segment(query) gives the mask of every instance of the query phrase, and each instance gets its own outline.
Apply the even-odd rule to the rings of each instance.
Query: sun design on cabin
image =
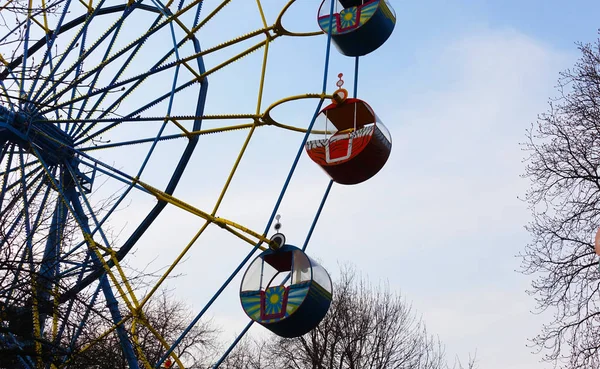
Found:
[[[355,7],[353,8],[345,9],[340,12],[340,18],[341,28],[343,29],[354,26],[356,22],[357,18],[357,8]]]
[[[272,287],[268,288],[265,292],[265,315],[271,315],[280,314],[283,309],[283,299],[285,292],[285,287],[281,286]]]

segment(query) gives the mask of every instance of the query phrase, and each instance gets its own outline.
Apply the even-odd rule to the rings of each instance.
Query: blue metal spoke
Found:
[[[19,196],[13,196],[7,203],[5,207],[0,212],[0,218],[4,217],[7,212],[11,211],[14,207],[19,201]],[[37,176],[29,180],[29,181],[26,185],[26,189],[29,190],[39,181],[44,177],[44,173],[40,172]],[[11,186],[6,189],[10,190],[13,188],[21,185],[20,179],[17,179]]]
[[[101,223],[99,222],[91,205],[87,196],[80,186],[76,183],[79,188],[78,192],[82,199],[89,214],[92,219],[95,226],[95,231],[97,231],[102,239],[105,247],[110,249],[111,246],[106,236],[101,227]],[[71,176],[75,176],[74,170],[67,163],[66,165],[71,175]],[[83,273],[85,271],[82,267],[78,277],[79,281],[82,279]],[[86,311],[86,317],[80,326],[79,329],[83,326],[84,323],[90,310]],[[73,345],[75,341],[75,337],[73,342],[72,340]],[[91,303],[90,306],[94,306]]]
[[[109,56],[115,42],[120,32],[122,26],[122,22],[113,33],[112,39],[110,41],[107,47],[102,60],[98,65],[104,64]],[[97,82],[103,69],[101,68],[93,73],[94,77],[87,89],[87,91],[84,95],[88,94],[94,90]],[[77,119],[81,118],[82,115],[85,110],[85,108],[89,101],[89,99],[83,101],[82,105],[78,112],[76,116]],[[98,109],[99,105],[104,98],[100,98],[96,103],[90,110],[90,114]],[[129,56],[128,61],[124,63],[126,66],[136,52]],[[71,130],[67,130],[71,136],[74,134],[74,126]],[[70,114],[67,116],[72,117],[72,115]],[[74,95],[70,98],[73,99]]]
[[[8,169],[6,171],[0,172],[0,176],[1,176],[16,172],[17,171],[21,169],[18,167],[14,167],[16,168]],[[25,164],[24,167],[27,168],[33,165],[39,164],[40,163],[36,161],[38,160],[34,160]],[[0,162],[2,158],[0,156]]]
[[[116,53],[110,58],[105,60],[104,64],[100,64],[82,75],[79,79],[75,79],[69,82],[72,85],[77,85],[85,80],[104,67],[105,65],[110,63],[141,42],[143,42],[150,36],[172,21],[173,20],[166,20],[153,29],[149,30],[145,35],[137,39]],[[135,7],[124,8],[123,14],[120,19],[107,30],[100,39],[99,39],[88,49],[82,59],[84,59],[115,29],[118,24],[122,23],[125,19],[135,8]],[[61,76],[60,83],[67,76],[67,71],[70,73],[74,69],[75,65],[73,65]],[[70,88],[66,88],[57,93],[57,97],[62,97]],[[47,94],[40,96],[40,101],[44,101],[48,97]],[[70,102],[76,102],[81,99],[75,99]],[[75,63],[79,63],[83,60],[81,59]],[[96,9],[100,8],[100,5],[96,8]],[[142,0],[138,0],[139,3]]]
[[[144,170],[164,130],[167,124],[166,119],[162,124],[160,129],[149,150],[136,176],[138,178],[140,177]],[[175,75],[174,75],[172,87],[169,99],[169,102],[166,114],[166,116],[170,116],[172,107],[179,74],[180,66],[179,64],[175,69]],[[176,55],[176,59],[179,61],[180,59],[176,41],[175,33],[174,28],[172,22],[170,22],[171,33],[174,45],[174,50]]]
[[[12,175],[13,177],[16,173],[18,171],[27,169],[28,170],[27,175],[30,175],[38,172],[41,168],[40,164],[37,160],[32,162],[30,161],[11,169],[1,174]],[[7,190],[11,189],[11,185],[7,185]]]
[[[72,79],[77,79],[81,72],[81,68],[83,63],[83,58],[82,57],[85,51],[85,47],[87,38],[88,28],[85,24],[83,28],[84,29],[80,45],[79,52],[79,58],[80,62],[76,62],[75,75]],[[71,100],[74,98],[77,91],[77,84],[72,84]],[[73,104],[68,106],[67,117],[71,117],[73,109]],[[64,130],[68,133],[68,123]],[[69,74],[66,71],[64,75]],[[56,95],[53,96],[56,97]],[[119,27],[120,29],[120,24]]]
[[[26,28],[24,42],[24,55],[23,59],[19,90],[19,106],[22,107],[22,101],[28,99],[28,97],[25,93],[25,79],[27,64],[27,57],[29,41],[29,37],[31,26],[31,18],[28,14],[26,24]]]
[[[116,259],[120,261],[129,252],[144,233],[166,206],[166,202],[159,200],[154,207],[116,253]],[[164,192],[168,194],[172,194],[181,178],[182,174],[190,159],[198,140],[198,136],[194,136],[189,139],[188,143]],[[209,84],[208,78],[204,78],[200,83],[201,87],[197,101],[196,110],[194,115],[199,118],[194,119],[193,130],[200,130],[202,126],[202,118]],[[101,275],[102,271],[97,270],[83,279],[78,285],[60,296],[60,301],[65,301],[71,298],[93,282]],[[200,74],[205,73],[206,69],[202,58],[200,56],[196,61]],[[196,53],[201,53],[201,47],[199,41],[194,36],[192,40],[194,47]],[[201,9],[201,2],[197,9],[196,20],[198,20]]]
[[[97,170],[106,174],[126,184],[128,186],[115,202],[100,221],[96,221],[96,226],[90,233],[91,235],[95,234],[98,229],[104,224],[133,188],[136,188],[146,193],[148,193],[146,189],[134,183],[133,179],[127,175],[117,170],[116,171],[131,179],[127,180],[116,176],[112,173],[108,171],[104,171],[102,168],[97,168]],[[114,168],[95,159],[91,159],[104,166],[114,169]],[[74,248],[73,248],[72,252],[76,249],[84,245],[85,245],[85,241],[83,241]],[[112,260],[109,260],[108,264],[112,267]],[[81,161],[82,164],[88,164],[84,162],[86,161]]]
[[[80,196],[82,198],[95,227],[95,231],[100,234],[100,238],[101,237],[106,248],[110,249],[112,248],[97,218],[94,210],[90,203],[88,198],[78,182],[75,182]],[[72,167],[67,163],[65,164],[71,176],[75,177],[75,173]],[[92,235],[92,231],[90,230],[89,234]]]
[[[12,28],[9,32],[8,31],[4,37],[0,38],[0,44],[2,44],[6,42],[9,36],[13,35],[18,32],[18,30],[24,27],[27,21],[28,20],[24,20],[17,23],[14,28]],[[34,17],[44,13],[44,10],[41,9],[39,10],[33,14]],[[54,3],[55,6],[58,6],[61,2],[65,1],[70,2],[67,0],[61,0]]]
[[[161,66],[160,65],[170,57],[174,51],[173,50],[168,53],[148,71],[121,81],[116,81],[103,88],[100,88],[88,95],[79,97],[73,100],[61,103],[48,110],[43,110],[41,114],[66,106],[67,104],[77,102],[126,85],[131,83],[135,83],[123,95],[127,95],[149,76],[162,72],[177,66],[182,63],[177,61]],[[133,47],[135,44],[130,45],[124,49],[122,51]],[[121,52],[118,52],[113,58],[119,56]],[[185,39],[179,44],[181,45],[186,41]],[[82,81],[73,81],[73,83],[78,83]],[[111,108],[107,108],[106,111],[111,111]],[[165,25],[167,23],[162,23],[161,27]],[[87,73],[90,73],[95,70],[93,69]],[[112,108],[117,104],[113,103]],[[81,78],[85,79],[86,75]],[[145,37],[149,37],[148,33]],[[197,81],[190,81],[194,83]],[[139,40],[135,42],[140,42]]]
[[[22,184],[22,190],[21,194],[23,199],[24,207],[23,207],[25,231],[25,238],[27,254],[27,258],[29,266],[29,270],[30,280],[32,284],[31,298],[34,304],[32,307],[32,315],[38,314],[37,318],[39,319],[39,312],[33,311],[33,307],[36,303],[37,298],[32,291],[36,282],[34,277],[35,275],[33,242],[33,235],[31,231],[31,227],[29,211],[29,201],[27,195],[26,177],[23,168],[21,174]],[[24,162],[22,149],[19,152],[19,161],[22,168]],[[35,336],[35,324],[34,322],[33,332],[31,332],[32,336],[36,338],[42,338]]]
[[[319,219],[324,206],[328,198],[331,189],[334,182],[331,179],[328,184],[325,192],[323,196],[312,223],[302,248],[302,251],[305,251],[308,245]]]
[[[100,39],[99,39],[88,49],[79,58],[68,70],[66,70],[61,78],[60,82],[70,74],[76,66],[80,64],[88,56],[112,33],[117,29],[120,28],[125,19],[132,13],[135,7],[127,7],[123,9],[123,13],[117,22],[110,27],[103,35]],[[108,59],[104,58],[104,60],[95,67],[94,67],[78,78],[76,76],[70,83],[71,86],[77,86],[91,76],[99,74],[104,67],[113,61],[139,42],[139,39],[129,45],[114,56]],[[63,96],[70,88],[70,86],[56,93],[55,100]],[[45,94],[40,97],[41,102],[48,98],[48,94]],[[81,100],[80,99],[72,99],[66,103],[74,103]],[[144,37],[142,42],[144,42],[148,35]],[[114,41],[114,38],[111,42],[111,46]],[[110,46],[107,52],[112,48]],[[139,4],[142,0],[138,0]]]
[[[106,149],[134,145],[154,142],[157,141],[163,141],[182,138],[187,138],[186,134],[173,134],[157,137],[152,137],[134,140],[124,141],[95,146],[91,146],[79,149],[80,151],[85,152]]]
[[[0,96],[4,96],[9,105],[10,109],[10,110],[14,112],[15,106],[15,105],[17,105],[12,102],[12,98],[9,93],[8,90],[5,85],[3,80],[1,78],[0,80],[0,87],[1,93],[0,91]]]
[[[30,357],[21,355],[17,355],[17,358],[24,369],[35,369],[35,366]],[[22,346],[16,339],[12,333],[7,334],[9,335],[4,335],[0,336],[0,340],[5,342],[6,345],[6,343],[5,338],[9,337],[12,345],[9,345],[9,349],[15,348],[18,350],[22,350]],[[10,346],[14,346],[15,347],[10,347]]]
[[[0,142],[0,149],[1,147],[0,156],[0,162],[1,164],[3,160],[11,145],[5,142]],[[0,172],[0,176],[4,175],[4,172]]]
[[[55,91],[58,85],[63,81],[67,74],[66,72],[59,80],[55,80],[55,74],[66,59],[69,53],[65,52],[59,59],[54,67],[50,71],[48,76],[44,79],[42,84],[35,95],[30,100],[42,102],[44,97],[51,91]],[[70,50],[74,49],[74,45],[78,42],[81,36],[83,31],[89,24],[94,18],[98,11],[102,6],[105,0],[100,0],[96,7],[91,13],[86,16],[83,26],[79,30],[74,37],[65,50]],[[42,93],[50,81],[56,82],[47,90],[49,91],[40,98],[40,93]],[[69,9],[65,8],[65,12]]]
[[[100,278],[100,283],[113,319],[113,323],[116,324],[120,323],[123,318],[119,309],[118,302],[111,288],[106,274],[102,274]],[[136,355],[135,354],[131,343],[127,336],[127,334],[123,325],[118,325],[116,329],[123,352],[129,365],[130,369],[135,369],[139,368]],[[91,232],[87,223],[87,219],[82,208],[76,193],[75,189],[70,189],[68,196],[75,212],[73,215],[80,219],[80,225],[84,233],[90,234]],[[91,250],[90,252],[92,259],[97,266],[100,266],[100,262]]]
[[[141,43],[128,58],[118,72],[113,78],[113,81],[116,80],[129,64],[137,52],[141,47]],[[99,97],[86,116],[90,117],[93,113],[98,111],[100,105],[108,93],[107,91]],[[100,76],[102,69],[98,69],[98,71],[94,73],[94,78],[91,83],[86,94],[89,95],[96,88],[96,84]],[[83,128],[84,124],[79,124],[73,123],[72,128],[68,132],[71,137],[74,137],[79,134]],[[103,63],[106,61],[117,37],[120,27],[115,33],[107,49],[103,58]],[[85,110],[85,107],[91,99],[87,99],[83,101],[81,108],[77,114],[76,119],[80,119]],[[73,99],[74,95],[70,98]]]
[[[84,314],[84,318],[81,322],[79,327],[83,327],[87,319],[89,312],[94,305],[95,300],[100,290],[101,286],[99,283],[93,296],[89,304],[87,304],[88,308]],[[57,336],[54,342],[56,343],[60,342],[66,326],[69,320],[65,318],[62,323],[58,331]],[[69,317],[72,310],[73,305],[76,299],[74,298],[68,301],[69,302],[66,310],[64,314],[65,317]],[[79,272],[77,278],[76,284],[80,283],[83,277],[84,271],[85,273],[85,268],[81,267]],[[88,252],[82,265],[87,265],[90,261],[91,257]],[[70,346],[72,347],[75,341],[72,341]],[[56,296],[55,299],[59,297]]]
[[[239,342],[245,335],[251,327],[255,321],[251,320],[250,320],[244,328],[228,348],[218,361],[214,364],[212,368],[215,369],[219,367],[222,363],[224,361]]]
[[[5,211],[10,210],[18,201],[18,197],[13,197],[7,204],[6,209],[0,210],[0,216],[4,215]],[[29,189],[34,185],[36,181],[38,181],[43,178],[45,172],[41,171],[37,176],[30,180],[27,185],[27,189]],[[10,194],[10,191],[16,188],[21,185],[20,181],[20,177],[11,184],[6,187],[6,191]],[[26,174],[34,174],[35,171],[37,171],[37,168],[31,171]]]
[[[168,17],[172,15],[171,11],[167,8],[159,1],[155,0],[151,0],[157,8],[163,15],[163,16]]]
[[[9,230],[5,233],[5,237],[0,240],[0,249],[6,241],[12,239],[12,234],[20,225],[24,217],[24,213],[22,210],[13,221],[11,226]],[[41,184],[32,193],[32,198],[36,198],[41,190],[44,189],[46,190],[44,196],[44,202],[48,195],[50,190],[50,188]],[[12,286],[15,286],[17,281],[19,278],[19,273],[21,268],[21,264],[15,269],[15,277],[12,283]],[[38,215],[34,224],[34,229],[38,227],[41,221],[41,217],[42,211]],[[25,256],[20,259],[21,263],[25,260]],[[12,287],[9,293],[9,298],[12,294]],[[0,216],[4,223],[6,221]],[[11,247],[15,245],[9,246]]]
[[[167,125],[168,121],[165,119],[150,148],[136,176],[138,178],[141,176],[151,156],[154,151],[159,140]],[[175,69],[175,74],[173,80],[166,116],[170,116],[173,103],[179,74],[180,66],[179,64]],[[179,55],[178,49],[176,47],[176,43],[175,32],[172,23],[171,23],[170,27],[175,48],[174,48],[176,55],[177,60],[180,60]]]
[[[0,44],[4,44],[3,43],[8,40],[6,39],[10,36],[18,33],[19,29],[20,29],[25,26],[26,20],[20,22],[13,28],[8,31],[4,37],[0,38]]]
[[[127,117],[131,117],[141,113],[146,110],[153,106],[170,97],[173,93],[172,91],[162,95],[149,103],[139,108],[133,112],[127,115]],[[81,145],[95,138],[101,134],[121,123],[114,123],[94,133],[75,143],[76,147],[77,146]],[[189,87],[197,83],[194,79],[183,84],[175,89],[174,93],[177,93],[188,87]]]
[[[58,275],[57,273],[57,278],[64,278],[82,275],[86,272],[90,272],[96,269],[94,267],[85,263],[77,262],[73,262],[63,259],[61,259],[60,263],[66,266],[73,265],[73,267],[66,269],[62,270]],[[71,251],[77,251],[82,247],[80,246],[77,248]],[[67,256],[66,254],[63,258]]]
[[[74,123],[115,123],[138,122],[149,122],[162,121],[166,118],[164,116],[144,117],[124,117],[102,118],[83,118],[61,119],[46,119],[46,123],[55,123],[59,124]],[[176,120],[188,120],[199,119],[202,117],[192,116],[181,116],[176,115],[169,117]]]
[[[124,65],[108,86],[93,93],[92,92],[87,96],[92,96],[101,92],[102,95],[98,101],[100,102],[112,88],[116,88],[129,83],[134,83],[125,91],[124,91],[120,98],[105,109],[105,111],[98,116],[99,120],[103,118],[119,104],[125,98],[132,92],[148,77],[152,74],[168,69],[168,68],[158,70],[159,65],[161,64],[171,56],[174,51],[172,50],[157,62],[149,71],[157,71],[152,73],[148,72],[125,80],[125,84],[123,81],[119,82],[117,80],[124,70],[125,66]],[[76,140],[80,139],[91,131],[95,127],[97,123],[95,122],[87,126],[85,130],[80,130],[74,138]],[[121,123],[123,120],[119,119],[114,123],[95,133],[90,137],[88,137],[88,140],[96,137],[97,136]],[[149,107],[156,104],[162,100],[157,99],[142,109],[145,110]],[[136,116],[139,112],[133,112],[124,117],[126,119]],[[176,65],[170,65],[169,68],[171,68]],[[92,115],[88,114],[88,118]]]
[[[51,69],[54,68],[53,63],[53,59],[51,55],[52,55],[50,48],[48,51],[47,49],[46,55],[49,55],[50,57],[49,61],[49,65]],[[56,119],[60,118],[60,113],[59,111],[55,111],[54,114],[56,118]],[[55,90],[53,90],[53,93],[55,93]],[[58,126],[60,126],[59,124]]]
[[[37,214],[33,224],[33,230],[36,231],[42,224],[43,219],[43,215],[45,214],[44,210],[46,206],[52,190],[51,187],[46,185],[45,183],[41,182],[37,188],[32,192],[32,198],[37,198],[40,192],[40,191],[44,191],[40,205],[37,208]]]
[[[72,351],[75,351],[75,346],[78,339],[84,326],[89,318],[90,313],[92,309],[87,309],[84,314],[81,321],[78,325],[69,345]],[[88,306],[94,306],[97,298],[101,289],[101,285],[99,283],[94,292]],[[73,299],[70,303],[68,310],[72,310]],[[58,339],[62,336],[63,329],[59,332]]]
[[[133,186],[135,188],[145,193],[149,193],[147,190],[138,184],[136,184],[136,180],[131,176],[105,163],[82,152],[78,150],[73,150],[83,157],[93,163],[97,164],[96,170],[113,178],[127,185]],[[80,159],[81,163],[90,167],[95,167],[84,160]],[[103,168],[109,169],[105,171]]]
[[[11,299],[13,293],[16,289],[15,287],[17,284],[22,266],[22,265],[26,257],[21,257],[17,266],[14,270],[14,277],[11,282],[10,287],[6,290],[1,291],[1,296],[5,296],[6,293],[9,293],[5,299],[7,301]],[[23,213],[21,212],[12,223],[10,229],[6,232],[5,239],[0,241],[3,245],[6,239],[9,239],[14,231],[20,226],[23,219]],[[11,245],[8,247],[13,247],[12,252],[18,254],[22,251],[24,252],[25,248],[23,245]]]
[[[76,277],[82,276],[87,272],[91,272],[95,269],[89,258],[89,255],[86,250],[80,250],[83,246],[77,246],[79,247],[73,248],[68,252],[62,255],[59,261],[63,268],[57,275],[56,279],[61,279],[65,280],[71,277],[78,276]],[[82,261],[78,260],[71,260],[67,259],[75,252],[73,251],[81,251],[86,253],[86,257]],[[78,254],[73,257],[79,256]],[[73,285],[77,283],[75,282]]]
[[[114,84],[121,76],[142,47],[146,41],[146,37],[137,44],[135,48],[130,54],[121,67],[114,76],[109,85]],[[96,111],[101,103],[109,92],[107,89],[105,92],[100,95],[94,105],[86,116],[88,118],[92,116],[92,112]],[[95,78],[87,92],[88,96],[92,92],[98,78],[102,69],[100,68],[95,75]],[[103,58],[103,63],[108,63],[109,52],[113,47],[109,47]],[[82,126],[81,126],[75,131],[69,132],[74,138],[81,133]],[[159,22],[162,16],[158,16],[154,21],[150,27],[152,30]],[[77,116],[77,120],[82,116],[83,108]],[[84,101],[84,108],[89,99]],[[110,112],[110,108],[106,110]],[[107,115],[103,113],[102,116]]]
[[[48,34],[45,35],[46,45],[46,51],[42,60],[40,68],[37,69],[36,75],[30,88],[28,96],[32,96],[38,81],[41,79],[43,79],[41,74],[44,69],[44,65],[48,62],[52,71],[53,66],[52,54],[51,49],[56,39],[60,33],[61,28],[69,8],[71,0],[66,0],[64,7],[56,27],[51,36],[48,40]]]
[[[90,235],[91,231],[88,224],[88,219],[79,201],[79,195],[74,186],[63,188],[58,184],[54,178],[50,178],[52,185],[64,201],[65,205],[77,223],[84,235]],[[122,316],[118,306],[118,302],[113,292],[107,277],[104,273],[100,275],[100,283],[110,311],[114,324],[121,322]],[[116,329],[124,353],[127,359],[130,368],[135,369],[139,368],[132,346],[122,325],[118,325]],[[93,262],[97,267],[101,267],[101,262],[93,252],[90,247],[89,253]],[[37,149],[33,148],[36,155],[44,167],[48,173],[48,167]]]
[[[19,152],[20,178],[18,183],[21,185],[21,189],[20,194],[22,198],[23,204],[23,210],[25,221],[26,242],[28,247],[33,255],[32,245],[32,241],[31,224],[29,214],[29,203],[27,195],[32,186],[35,182],[35,180],[28,184],[27,179],[29,173],[25,173],[23,151],[21,148]]]
[[[158,12],[155,7],[139,3],[135,3],[131,5],[123,4],[105,7],[97,7],[94,16],[104,15],[122,11],[126,8],[131,7],[142,10],[156,13]],[[68,31],[83,23],[90,17],[90,13],[86,13],[70,21],[58,28],[48,31],[53,35],[59,35],[64,32]],[[8,74],[15,68],[21,64],[23,57],[22,55],[8,63],[8,68],[1,72],[0,73],[0,81],[5,79]],[[41,39],[29,48],[29,55],[33,54],[47,44],[46,39]],[[64,0],[67,1],[65,8],[69,8],[70,0]],[[59,0],[55,5],[59,5],[63,0]],[[7,34],[8,36],[9,34],[20,27],[17,27]],[[41,14],[41,11],[35,14],[37,15]],[[25,24],[25,22],[21,22],[21,26]],[[4,41],[0,40],[0,44]],[[73,42],[70,47],[75,44]]]
[[[6,143],[4,143],[0,145],[2,149],[1,148],[0,155],[0,163],[1,163],[5,156],[11,148],[11,144],[4,142]],[[0,176],[5,174],[4,173],[4,172],[0,172]]]
[[[26,165],[30,163],[31,162],[28,162],[22,165],[20,165],[6,171],[3,174],[8,177],[14,177],[20,173],[21,169],[25,170],[26,169],[30,170],[26,173],[29,175],[33,174],[37,172],[41,169],[41,167],[38,162],[33,164],[39,164],[31,169],[32,165]],[[18,179],[17,182],[12,182],[8,181],[7,180],[6,191],[9,191],[15,187],[15,183],[18,183]]]
[[[8,181],[8,174],[5,174],[2,178],[2,183],[0,191],[0,213],[2,210],[4,201],[4,197],[6,193],[6,188]],[[8,155],[5,173],[10,169],[10,164],[12,163],[14,152],[15,154],[15,145],[13,144],[9,144],[10,148],[6,150],[9,152]]]
[[[39,270],[39,274],[41,281],[39,284],[39,299],[49,307],[51,304],[51,292],[55,284],[58,284],[57,276],[60,271],[60,254],[63,237],[63,233],[67,219],[67,210],[62,199],[57,197],[55,208],[46,241],[46,245]],[[41,314],[40,319],[40,324],[43,328],[47,314]],[[61,170],[61,182],[64,183],[68,180],[63,170]]]

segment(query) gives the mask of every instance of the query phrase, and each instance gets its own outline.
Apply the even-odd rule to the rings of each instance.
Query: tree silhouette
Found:
[[[145,308],[145,314],[150,325],[160,333],[168,343],[172,343],[187,326],[192,317],[192,313],[188,306],[182,302],[174,299],[171,293],[162,289],[159,294]],[[208,368],[208,361],[214,354],[218,331],[210,322],[201,322],[192,328],[175,350],[175,352],[187,369],[201,369]],[[128,365],[120,346],[119,340],[116,334],[112,333],[95,344],[79,355],[76,355],[69,368],[78,369],[94,368],[99,369],[127,369]],[[165,354],[166,350],[151,332],[141,325],[137,330],[138,334],[137,340],[139,348],[152,367],[156,365],[161,357]],[[98,338],[97,332],[103,332],[112,326],[112,322],[98,316],[87,325],[85,331],[78,339],[77,347],[81,348]]]
[[[224,362],[220,367],[224,369],[279,369],[283,368],[304,369],[388,369],[400,368],[423,369],[446,369],[450,367],[447,362],[443,346],[437,338],[429,334],[422,320],[417,318],[410,305],[387,288],[372,286],[365,278],[358,278],[354,268],[343,267],[340,278],[334,285],[333,301],[327,315],[317,328],[303,336],[291,339],[276,337],[260,340],[250,338],[243,341]],[[471,369],[475,369],[475,359],[471,358],[466,367]],[[464,368],[458,359],[453,368]]]
[[[569,368],[600,368],[600,305],[598,258],[594,255],[593,237],[600,224],[600,177],[597,169],[600,164],[600,39],[592,44],[577,44],[582,55],[573,68],[560,73],[558,88],[559,96],[550,102],[549,110],[539,116],[537,123],[527,131],[527,141],[523,146],[527,153],[525,175],[530,180],[531,186],[525,197],[531,211],[533,220],[526,227],[533,239],[521,255],[523,263],[522,272],[535,276],[529,293],[535,297],[539,311],[551,311],[554,315],[553,319],[545,324],[540,334],[532,340],[535,346],[544,353],[544,359]]]

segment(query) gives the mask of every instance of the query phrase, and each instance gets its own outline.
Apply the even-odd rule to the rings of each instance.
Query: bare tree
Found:
[[[58,248],[62,245],[74,245],[76,241],[76,227],[72,217],[66,217],[58,227],[53,225],[54,205],[58,198],[49,191],[43,196],[37,196],[35,191],[31,187],[40,185],[43,180],[41,176],[31,178],[19,177],[19,171],[12,175],[3,175],[1,187],[6,189],[0,196],[0,338],[0,366],[14,367],[18,356],[38,357],[36,345],[42,345],[43,361],[51,361],[54,354],[62,355],[43,332],[52,331],[52,319],[45,319],[53,316],[61,322],[55,321],[57,326],[62,325],[66,326],[76,324],[61,312],[61,307],[53,305],[51,297],[63,288],[74,282],[74,278],[66,276],[59,283],[51,277],[51,270],[58,265],[57,255],[61,252],[52,252],[53,248]],[[77,300],[73,300],[69,305],[78,309],[85,298],[83,293]],[[85,252],[73,249],[72,261]],[[6,161],[0,161],[2,168],[6,168]]]
[[[47,35],[51,37],[53,30],[49,29],[43,29],[43,27],[48,27],[48,19],[55,17],[60,6],[66,0],[48,0],[44,2],[37,0],[30,2],[27,0],[8,0],[0,4],[0,80],[4,79],[8,71],[20,64],[24,52],[25,40],[29,37],[29,41],[32,41],[31,36],[32,28],[36,28],[36,31],[43,31],[39,37],[41,39]],[[33,76],[41,66],[35,63],[35,58],[32,57],[31,66],[24,72]],[[41,23],[39,19],[43,20]]]
[[[191,309],[181,301],[175,300],[169,291],[163,290],[144,308],[146,318],[149,324],[170,344],[175,341],[191,320]],[[207,360],[214,355],[215,344],[218,332],[208,320],[194,326],[177,347],[174,352],[185,365],[186,369],[200,369],[207,368]],[[92,347],[76,357],[68,368],[124,369],[128,368],[126,359],[121,351],[118,336],[113,333],[96,342]],[[137,346],[152,367],[156,365],[161,357],[165,354],[166,350],[152,332],[140,325],[137,329]],[[112,322],[96,318],[90,321],[86,328],[86,332],[78,338],[78,346],[83,347],[91,341],[97,340],[98,332],[104,332],[111,326]]]
[[[473,355],[469,354],[469,358],[466,364],[466,366],[464,366],[461,360],[457,357],[452,368],[455,369],[476,369],[478,368],[477,361],[477,354]]]
[[[543,353],[543,359],[568,368],[600,368],[600,292],[598,260],[595,255],[592,241],[600,222],[600,176],[597,169],[600,164],[600,39],[591,44],[577,44],[582,56],[573,68],[561,73],[557,87],[559,94],[558,98],[551,100],[548,112],[540,115],[537,122],[527,133],[527,141],[523,146],[527,153],[525,175],[530,180],[531,186],[525,197],[531,210],[533,219],[526,228],[533,238],[521,255],[523,263],[522,272],[535,276],[530,293],[535,297],[539,311],[551,311],[555,317],[544,325],[539,335],[532,339],[533,344]]]
[[[0,177],[0,188],[5,189],[0,195],[0,368],[17,368],[23,360],[30,366],[52,363],[59,366],[65,362],[71,367],[100,367],[120,368],[126,365],[119,338],[114,331],[106,336],[101,336],[114,327],[114,317],[108,306],[108,302],[97,282],[66,300],[60,301],[61,295],[77,284],[95,265],[90,261],[93,254],[73,213],[66,210],[65,201],[48,182],[45,175],[23,174],[20,165],[13,166],[19,170],[9,171],[7,154],[0,160],[0,166],[5,172]],[[140,358],[156,363],[165,351],[155,334],[139,322],[143,319],[170,345],[189,323],[189,310],[180,302],[172,301],[170,296],[164,292],[149,301],[142,311],[128,310],[122,302],[119,308],[121,316],[126,317],[135,311],[138,325],[134,331],[130,318],[125,323],[126,339],[132,341]],[[207,324],[202,323],[192,329],[174,352],[191,368],[199,368],[213,338],[214,330]],[[156,277],[150,270],[133,271],[121,262],[121,270],[132,276],[128,279],[134,291],[146,289],[148,277]],[[94,202],[97,207],[86,209],[84,216],[91,218],[93,214],[100,217],[110,210],[117,199],[114,195]],[[101,227],[107,237],[115,236],[109,224]],[[91,237],[100,241],[104,239],[96,231]],[[27,156],[18,148],[16,156]],[[95,191],[102,187],[101,176]],[[103,257],[108,259],[107,251],[101,251]]]
[[[276,363],[272,357],[271,346],[266,340],[259,339],[249,336],[244,336],[219,367],[221,369],[269,369],[273,368]]]
[[[19,175],[4,177],[9,189],[0,201],[0,368],[17,368],[20,360],[58,365],[66,364],[70,368],[127,368],[128,364],[115,331],[103,336],[115,326],[105,298],[95,284],[85,289],[69,300],[59,303],[58,296],[72,287],[90,266],[83,265],[69,273],[62,271],[85,261],[90,252],[83,244],[81,231],[72,214],[64,217],[59,230],[52,231],[56,210],[53,204],[62,202],[52,189],[47,196],[32,196],[26,186],[20,184]],[[191,310],[182,302],[174,300],[170,293],[164,290],[152,298],[141,310],[134,330],[130,319],[125,322],[125,330],[140,360],[145,359],[154,366],[166,351],[155,333],[164,339],[167,344],[173,343],[191,320]],[[174,352],[188,368],[205,368],[205,360],[212,355],[212,346],[217,333],[209,322],[199,322],[185,337]],[[150,271],[133,271],[122,263],[122,269],[134,276],[128,280],[135,291],[148,289],[147,278],[155,275]],[[113,204],[114,198],[102,200],[94,213],[102,214]],[[50,264],[60,268],[60,275],[49,276],[43,273]],[[49,247],[61,248],[56,260],[47,260]],[[131,313],[121,306],[122,317]],[[30,218],[24,216],[24,210],[31,214]],[[53,233],[61,236],[52,240]],[[40,330],[36,332],[36,323]]]
[[[329,312],[317,328],[303,336],[292,339],[277,338],[261,341],[249,339],[234,351],[220,367],[227,369],[249,368],[254,369],[288,368],[299,369],[385,369],[401,368],[424,369],[448,369],[443,345],[438,339],[428,333],[423,321],[417,318],[410,305],[387,288],[375,287],[368,283],[366,279],[356,277],[357,273],[352,268],[344,267],[339,281],[335,283],[333,300]],[[475,369],[474,359],[468,363],[468,368]],[[458,361],[454,367],[458,369],[463,368]]]

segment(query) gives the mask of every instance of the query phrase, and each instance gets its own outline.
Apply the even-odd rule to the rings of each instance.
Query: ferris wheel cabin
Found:
[[[243,278],[240,291],[241,303],[247,315],[254,321],[262,325],[279,336],[290,338],[304,335],[317,326],[327,313],[332,299],[332,285],[331,280],[326,270],[297,247],[289,245],[285,245],[276,250],[269,249],[261,253],[250,265]]]
[[[388,160],[392,147],[391,136],[386,128],[368,104],[360,99],[350,98],[341,103],[333,103],[324,108],[320,113],[317,119],[326,124],[318,126],[324,129],[311,135],[305,146],[307,153],[312,160],[324,169],[334,182],[347,185],[356,184],[366,181],[379,172]]]
[[[331,34],[332,40],[339,52],[347,56],[363,56],[374,51],[386,42],[392,33],[396,22],[396,15],[388,0],[323,0],[318,15],[318,23],[323,32],[328,33],[331,26]],[[334,1],[334,12],[331,25],[330,19],[331,1]]]

